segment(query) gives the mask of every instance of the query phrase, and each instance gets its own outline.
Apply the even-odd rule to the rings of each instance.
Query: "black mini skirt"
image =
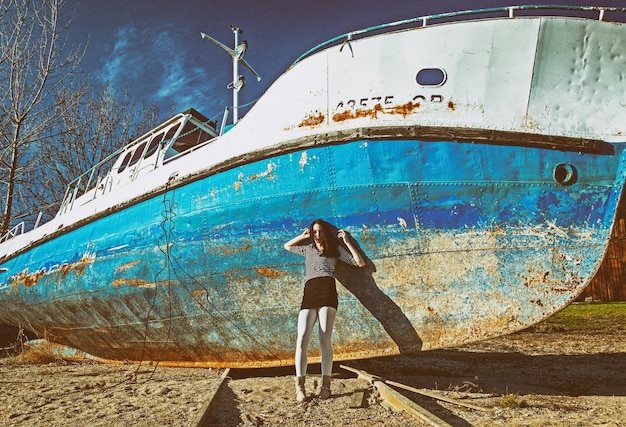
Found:
[[[326,306],[338,309],[338,296],[336,288],[335,279],[332,277],[327,276],[325,277],[319,277],[308,280],[305,284],[303,297],[300,309],[312,309]]]

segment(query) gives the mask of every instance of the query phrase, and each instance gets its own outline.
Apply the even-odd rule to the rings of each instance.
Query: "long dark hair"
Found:
[[[311,241],[314,243],[314,232],[313,228],[316,224],[320,225],[321,230],[320,237],[320,242],[323,247],[322,256],[332,258],[339,258],[339,252],[338,247],[339,243],[338,239],[333,231],[336,228],[322,219],[317,219],[312,222],[309,229]]]

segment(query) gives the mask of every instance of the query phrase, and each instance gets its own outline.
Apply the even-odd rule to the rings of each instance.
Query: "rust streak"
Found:
[[[524,281],[523,285],[526,287],[534,286],[541,283],[546,284],[549,282],[548,277],[550,273],[549,271],[541,273],[542,272],[537,272],[533,274],[530,270],[528,270],[529,276],[520,276]]]
[[[352,113],[350,110],[346,110],[343,112],[334,114],[333,117],[333,121],[338,122],[340,122],[348,120],[354,118]]]
[[[154,287],[154,284],[146,282],[146,281],[138,279],[116,279],[112,282],[114,287],[124,285],[129,285],[141,287]]]
[[[60,266],[55,276],[55,281],[57,281],[59,272],[61,276],[61,280],[64,280],[70,272],[74,271],[78,276],[83,276],[84,272],[87,265],[93,263],[93,258],[83,257],[82,259],[74,263],[70,264],[64,264]]]
[[[420,108],[420,103],[410,101],[404,104],[391,107],[385,108],[379,103],[375,105],[372,109],[368,109],[346,110],[342,112],[335,113],[332,117],[334,122],[340,122],[360,118],[368,118],[377,119],[379,113],[392,114],[398,114],[405,117],[411,113],[416,109]]]
[[[312,115],[307,117],[299,124],[298,123],[298,127],[314,127],[319,125],[323,123],[325,119],[325,116],[320,112],[319,111],[316,115]]]
[[[258,267],[256,271],[260,274],[267,277],[274,278],[287,275],[287,273],[285,272],[278,271],[278,270],[266,267]]]
[[[141,261],[137,260],[135,261],[129,262],[125,264],[123,264],[119,266],[114,270],[117,272],[121,272],[126,271],[131,268],[138,264]]]
[[[83,258],[76,262],[68,264],[63,264],[54,271],[54,278],[55,282],[59,282],[59,275],[61,276],[61,280],[64,280],[69,273],[73,272],[78,276],[82,276],[87,266],[88,265],[94,262],[94,258],[86,254]],[[35,286],[45,275],[52,272],[47,272],[45,268],[43,268],[33,273],[29,273],[27,269],[11,277],[11,286],[14,287],[21,284],[28,288]]]
[[[419,104],[414,104],[413,102],[409,101],[408,103],[401,105],[393,107],[393,114],[399,114],[405,117],[411,113],[414,109],[419,108]]]
[[[17,274],[11,278],[11,286],[13,287],[22,284],[27,288],[35,286],[40,279],[45,275],[45,269],[42,269],[34,273],[29,274],[27,270]]]
[[[372,118],[377,118],[377,114],[384,111],[382,105],[379,103],[373,107],[372,114],[371,113]]]
[[[226,255],[230,255],[241,252],[245,251],[249,251],[251,249],[251,245],[250,244],[246,244],[236,248],[232,248],[226,249],[222,252]]]

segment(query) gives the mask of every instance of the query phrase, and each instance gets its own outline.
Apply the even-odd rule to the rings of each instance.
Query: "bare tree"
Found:
[[[37,182],[42,191],[31,191],[28,197],[38,200],[43,212],[49,217],[54,216],[66,188],[70,181],[132,140],[159,124],[159,112],[157,107],[133,100],[127,90],[120,92],[106,84],[99,88],[92,89],[88,95],[83,96],[82,86],[66,86],[57,93],[57,104],[62,107],[60,114],[61,120],[55,129],[57,133],[46,147],[47,155],[51,161],[43,162],[37,170],[37,175],[31,178],[31,182]],[[78,103],[71,102],[66,106],[65,99],[71,99],[78,94],[82,96],[82,101]]]
[[[2,210],[0,220],[0,237],[8,231],[11,221],[32,209],[27,199],[19,200],[25,193],[19,189],[30,188],[33,183],[27,181],[46,152],[49,140],[59,128],[58,123],[63,109],[57,107],[57,95],[65,84],[69,84],[77,72],[84,52],[82,48],[68,49],[66,33],[72,20],[61,22],[60,12],[66,0],[0,0],[1,17],[0,26],[0,82],[0,177]],[[81,99],[80,89],[75,95],[66,97],[64,108],[70,108]],[[15,212],[16,206],[21,212]]]

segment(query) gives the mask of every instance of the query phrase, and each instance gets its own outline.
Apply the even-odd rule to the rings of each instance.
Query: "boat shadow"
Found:
[[[453,350],[436,350],[410,355],[402,355],[353,361],[347,364],[384,378],[417,388],[491,394],[504,396],[513,394],[518,395],[529,395],[534,394],[577,397],[582,396],[626,396],[626,383],[620,373],[626,372],[626,353],[560,354],[529,355],[517,352],[479,352],[451,349]]]
[[[445,392],[458,392],[449,397],[492,410],[494,405],[506,404],[506,397],[514,398],[516,402],[524,407],[549,407],[551,401],[547,397],[552,396],[562,399],[566,397],[607,396],[626,396],[626,383],[622,379],[621,373],[626,371],[626,353],[560,354],[529,355],[513,351],[469,351],[462,349],[432,350],[412,355],[401,355],[357,360],[335,361],[333,370],[336,380],[354,378],[355,374],[339,366],[346,365],[362,370],[383,380],[389,380],[444,396]],[[438,417],[453,426],[468,426],[473,425],[463,418],[463,413],[474,409],[452,410],[459,408],[451,404],[442,405],[438,400],[392,386],[397,391]],[[250,378],[281,377],[291,385],[293,374],[293,366],[287,367],[256,369],[232,369],[230,375],[233,380]],[[320,364],[311,364],[309,374],[314,376],[320,372]],[[233,394],[229,391],[230,410],[236,410],[236,403],[232,402]],[[337,393],[334,398],[346,398],[350,393]],[[491,415],[485,415],[487,421]],[[363,382],[364,389],[367,383]]]
[[[494,405],[504,407],[512,404],[530,408],[541,408],[559,404],[567,405],[567,401],[560,403],[564,398],[607,397],[626,396],[626,384],[621,373],[626,372],[626,353],[560,354],[529,355],[517,352],[476,352],[452,349],[430,351],[412,355],[402,355],[370,359],[350,361],[342,364],[358,368],[386,380],[394,381],[419,390],[455,392],[452,396],[464,396],[464,401],[492,410]],[[453,411],[436,400],[426,396],[396,388],[397,391],[451,425],[458,426],[471,426],[457,411]],[[352,377],[354,373],[343,371],[341,376]],[[560,399],[555,404],[549,397]],[[435,392],[443,396],[447,393]]]
[[[623,372],[626,372],[626,353],[562,354],[529,355],[517,352],[477,352],[451,349],[453,350],[436,350],[413,355],[403,355],[351,361],[342,364],[360,369],[386,380],[394,381],[416,389],[437,390],[456,392],[465,397],[465,401],[490,409],[494,403],[481,402],[481,397],[496,397],[495,404],[505,406],[511,402],[522,407],[549,407],[553,405],[567,405],[567,402],[554,403],[547,397],[566,398],[579,398],[601,396],[611,397],[626,396],[626,383]],[[399,392],[451,425],[458,426],[472,425],[453,411],[441,405],[437,400],[397,388]],[[352,377],[353,373],[336,369],[345,377]]]

